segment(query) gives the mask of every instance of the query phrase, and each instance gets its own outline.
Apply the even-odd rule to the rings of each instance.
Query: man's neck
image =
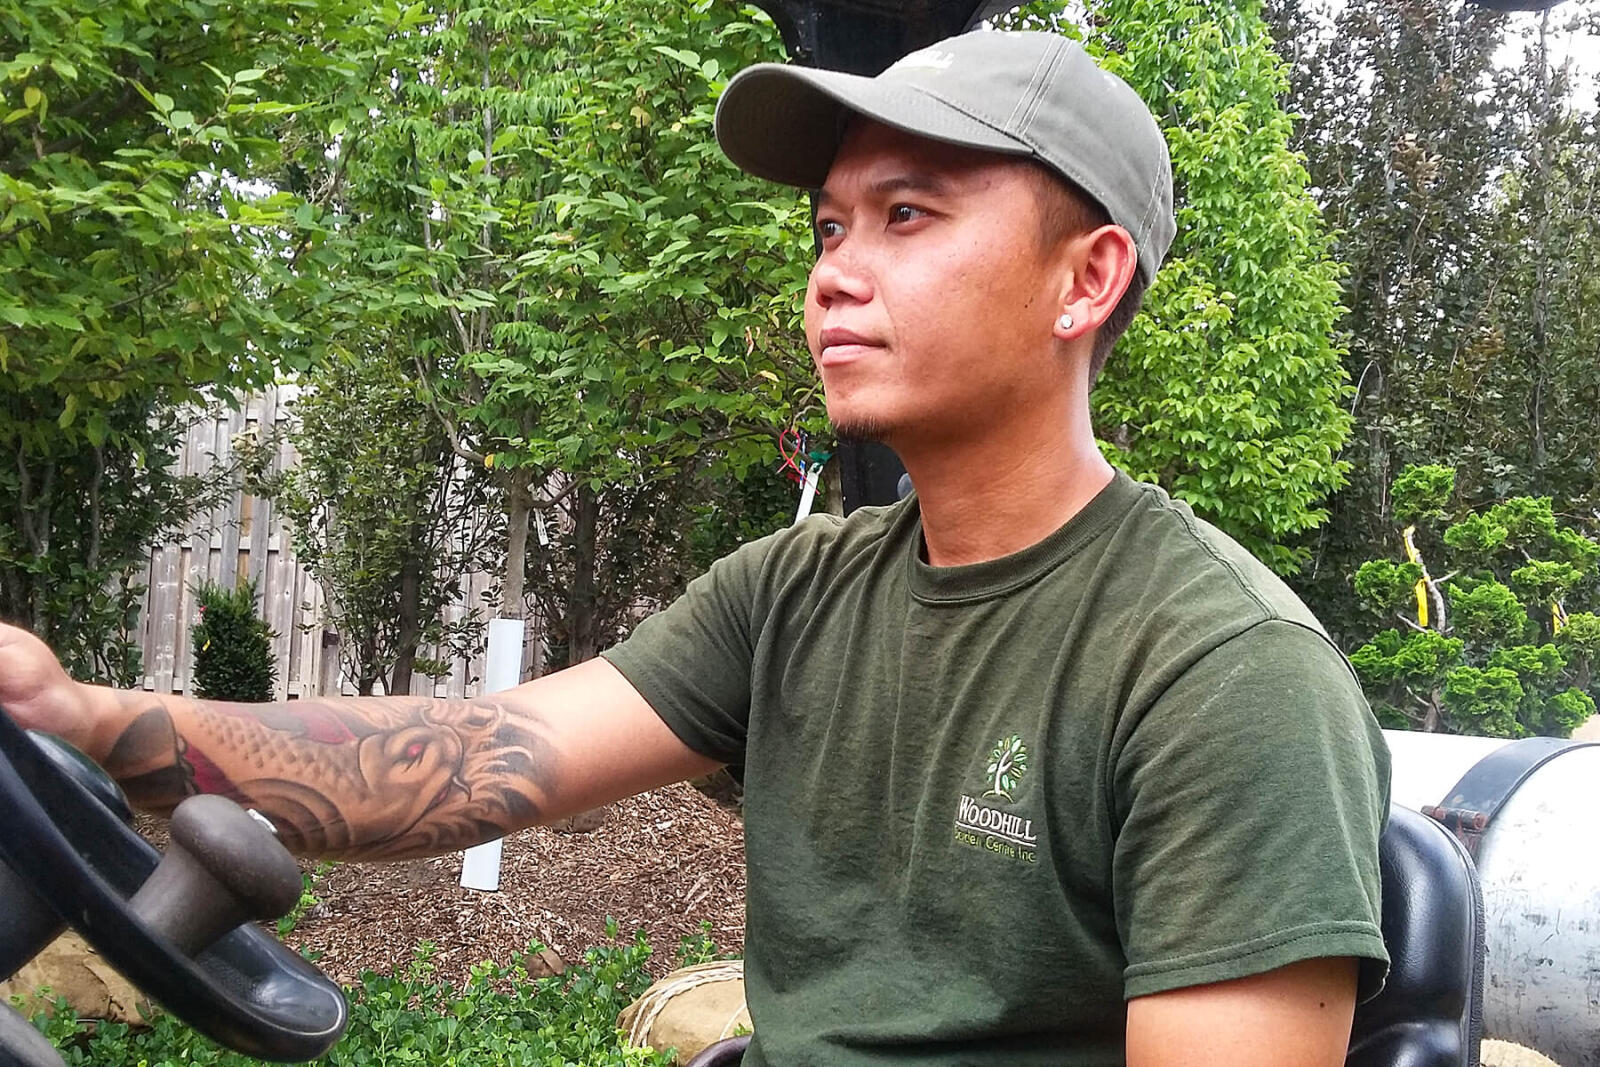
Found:
[[[1042,541],[1084,508],[1113,479],[1113,469],[1100,454],[1085,419],[1065,420],[1036,433],[999,435],[964,441],[957,446],[906,447],[902,455],[918,495],[928,563],[939,567],[983,562],[1011,554]]]

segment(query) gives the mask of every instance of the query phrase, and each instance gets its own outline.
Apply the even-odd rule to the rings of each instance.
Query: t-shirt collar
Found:
[[[912,527],[909,545],[910,590],[918,600],[930,603],[951,603],[996,598],[1033,583],[1096,539],[1102,531],[1129,508],[1141,493],[1140,485],[1118,469],[1110,483],[1066,523],[1040,541],[1017,552],[992,560],[958,566],[934,567],[923,560],[923,536],[919,510],[914,499],[909,500]]]

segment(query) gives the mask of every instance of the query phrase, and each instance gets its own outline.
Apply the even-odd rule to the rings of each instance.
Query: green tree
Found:
[[[1349,267],[1345,287],[1350,374],[1359,389],[1351,407],[1357,424],[1345,456],[1353,465],[1350,484],[1331,501],[1332,520],[1316,538],[1312,569],[1296,581],[1322,617],[1338,631],[1359,631],[1359,610],[1343,577],[1363,559],[1386,551],[1394,517],[1388,491],[1397,470],[1420,463],[1448,462],[1459,476],[1460,499],[1479,508],[1518,494],[1553,495],[1574,509],[1592,510],[1597,501],[1587,413],[1600,398],[1600,376],[1592,356],[1600,337],[1595,267],[1600,265],[1600,237],[1592,226],[1597,178],[1594,117],[1574,105],[1570,73],[1557,62],[1560,12],[1518,17],[1442,0],[1350,0],[1332,17],[1300,0],[1268,0],[1266,9],[1292,73],[1288,107],[1304,116],[1295,136],[1336,239],[1335,252]],[[1510,27],[1530,34],[1521,65],[1503,67]],[[1574,5],[1576,21],[1597,18]]]
[[[1404,469],[1391,489],[1397,518],[1409,524],[1399,537],[1407,552],[1407,561],[1369,560],[1354,573],[1353,589],[1372,617],[1404,627],[1381,629],[1350,657],[1385,725],[1507,737],[1538,735],[1565,736],[1595,712],[1593,662],[1600,649],[1600,615],[1569,610],[1569,604],[1600,561],[1600,544],[1557,519],[1550,498],[1514,497],[1480,512],[1463,514],[1455,503],[1453,471],[1432,465]],[[1452,569],[1435,577],[1431,569],[1446,565]]]
[[[195,487],[170,470],[180,406],[222,388],[260,385],[281,365],[304,366],[326,333],[310,321],[326,291],[319,272],[331,263],[319,190],[290,188],[296,152],[318,155],[331,137],[331,115],[357,104],[395,8],[340,0],[310,5],[291,0],[239,5],[211,0],[0,0],[0,90],[7,101],[0,122],[0,411],[0,587],[7,616],[45,637],[78,673],[127,682],[138,665],[124,634],[136,594],[131,577],[150,539],[184,520],[199,501],[186,499]]]
[[[709,134],[715,96],[728,72],[780,52],[771,23],[731,5],[684,5],[652,0],[614,0],[585,7],[530,3],[493,7],[442,7],[431,13],[430,32],[409,42],[413,64],[431,76],[399,80],[365,136],[366,162],[351,185],[348,206],[359,251],[348,284],[366,295],[368,314],[408,332],[416,374],[459,456],[491,468],[506,506],[507,550],[501,612],[520,616],[528,576],[561,593],[545,604],[552,627],[573,659],[586,658],[613,639],[627,599],[662,584],[640,579],[638,553],[611,551],[609,541],[636,546],[641,523],[658,521],[667,496],[691,502],[709,480],[736,478],[774,457],[772,441],[814,390],[797,325],[806,264],[792,254],[808,232],[804,201],[742,176],[721,158]]]
[[[1278,103],[1287,81],[1255,2],[1203,3],[1192,0],[1104,0],[1096,5],[1086,43],[1148,102],[1168,137],[1177,192],[1178,238],[1139,315],[1113,354],[1091,398],[1098,431],[1111,462],[1180,496],[1280,572],[1294,569],[1307,556],[1299,536],[1325,519],[1322,500],[1343,481],[1337,454],[1348,432],[1347,383],[1332,330],[1339,309],[1339,274],[1302,165],[1290,148],[1291,122]],[[1016,18],[1073,31],[1064,4],[1033,4]]]
[[[444,622],[445,609],[461,600],[461,577],[490,565],[491,536],[485,472],[460,461],[451,451],[442,430],[419,395],[418,385],[381,336],[350,338],[351,347],[308,375],[293,406],[294,424],[287,437],[298,463],[277,474],[267,468],[278,442],[238,442],[254,491],[273,496],[292,525],[297,560],[307,566],[327,597],[327,622],[340,636],[340,653],[359,694],[369,694],[380,680],[388,693],[410,693],[414,671],[444,673],[449,655],[469,655],[481,642],[481,616],[470,604],[453,624]],[[423,645],[437,646],[448,655],[431,660],[418,659]]]
[[[276,663],[271,641],[277,636],[256,613],[257,590],[254,582],[248,581],[232,589],[204,581],[193,590],[199,606],[199,620],[192,633],[194,694],[200,698],[247,702],[271,701],[276,677]]]
[[[1595,478],[1592,413],[1600,391],[1600,233],[1593,223],[1600,204],[1600,124],[1590,99],[1587,114],[1576,97],[1570,58],[1557,63],[1561,48],[1551,21],[1556,13],[1546,11],[1532,29],[1520,66],[1502,72],[1497,97],[1514,151],[1514,162],[1493,186],[1488,228],[1496,252],[1494,282],[1486,300],[1489,323],[1477,346],[1482,359],[1474,368],[1473,408],[1465,414],[1474,430],[1464,454],[1489,475],[1474,480],[1479,494],[1499,496],[1526,493],[1554,496],[1588,512],[1600,504],[1600,485]],[[1591,30],[1600,26],[1600,10],[1586,13]]]
[[[128,636],[136,631],[144,590],[137,579],[149,560],[149,546],[214,505],[227,488],[225,469],[199,477],[175,471],[172,461],[187,428],[185,412],[149,398],[125,397],[104,409],[108,422],[125,428],[114,442],[62,441],[53,420],[38,420],[30,397],[0,392],[0,437],[15,432],[0,470],[0,617],[32,629],[55,649],[72,676],[128,686],[136,683],[141,672],[139,648]]]
[[[1331,21],[1296,0],[1269,0],[1266,8],[1284,52],[1293,62],[1287,107],[1301,116],[1293,145],[1303,153],[1326,220],[1336,236],[1332,251],[1348,269],[1343,280],[1345,368],[1357,391],[1349,401],[1356,429],[1343,456],[1352,466],[1349,484],[1331,500],[1331,520],[1313,541],[1312,567],[1296,583],[1335,631],[1360,629],[1359,613],[1345,578],[1361,561],[1386,550],[1392,522],[1388,490],[1398,471],[1409,465],[1452,456],[1478,426],[1463,420],[1459,391],[1470,388],[1472,374],[1462,368],[1483,358],[1473,345],[1486,326],[1485,287],[1489,283],[1488,182],[1508,160],[1490,88],[1505,16],[1447,0],[1350,0]],[[1464,465],[1464,480],[1476,478]]]

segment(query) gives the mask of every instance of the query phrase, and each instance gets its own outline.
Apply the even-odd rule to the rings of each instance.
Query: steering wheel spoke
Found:
[[[269,830],[229,801],[215,796],[190,798],[185,805],[199,804],[174,821],[175,854],[167,862],[126,824],[101,785],[85,786],[59,752],[51,754],[0,711],[0,807],[8,817],[0,826],[0,855],[17,884],[0,879],[0,898],[8,908],[31,896],[36,912],[33,925],[16,933],[20,940],[42,938],[49,917],[36,914],[41,901],[77,930],[116,969],[186,1023],[215,1040],[250,1056],[281,1061],[310,1060],[327,1052],[343,1032],[349,1013],[341,990],[313,966],[249,921],[295,900],[299,883],[298,869]],[[20,943],[0,946],[0,963],[27,949]],[[152,882],[159,865],[166,872]]]

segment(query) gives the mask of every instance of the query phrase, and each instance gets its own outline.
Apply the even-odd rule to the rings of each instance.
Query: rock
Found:
[[[682,1067],[704,1048],[724,1038],[750,1032],[751,1022],[745,1003],[742,960],[712,961],[672,972],[653,985],[618,1017],[618,1026],[627,1033],[628,1044],[661,1050],[676,1049],[675,1064]]]
[[[69,932],[62,935],[8,981],[0,984],[0,1003],[7,1002],[12,995],[23,999],[20,1010],[27,1016],[51,1008],[56,998],[64,997],[79,1017],[109,1020],[141,1026],[151,1003],[75,933]],[[46,989],[49,994],[40,997],[39,991]]]
[[[1486,1039],[1481,1043],[1480,1060],[1481,1067],[1560,1067],[1556,1062],[1529,1048],[1500,1040]]]

